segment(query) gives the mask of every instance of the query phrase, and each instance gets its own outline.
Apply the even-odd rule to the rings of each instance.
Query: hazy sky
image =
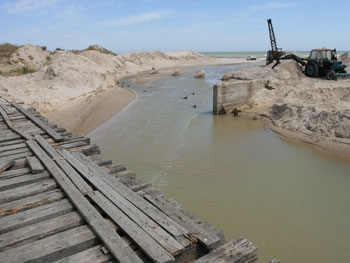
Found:
[[[98,44],[117,53],[122,53],[130,51],[152,51],[156,50],[165,51],[185,50],[208,51],[264,51],[270,48],[268,29],[266,20],[271,17],[274,27],[278,46],[284,50],[299,51],[322,47],[335,48],[339,50],[350,50],[350,0],[339,0],[334,2],[318,0],[230,0],[226,1],[218,0],[204,0],[200,1],[188,0],[88,0],[83,1],[73,0],[0,0],[0,43],[8,42],[20,45],[30,43],[42,46],[47,46],[49,50],[61,49],[83,49],[93,44]]]

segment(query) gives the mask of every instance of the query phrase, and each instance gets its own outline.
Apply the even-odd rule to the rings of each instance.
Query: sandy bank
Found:
[[[10,59],[13,67],[28,66],[37,70],[35,73],[17,76],[0,76],[0,95],[12,100],[20,101],[33,106],[52,121],[77,133],[87,134],[120,111],[135,98],[134,94],[122,87],[116,87],[116,81],[128,76],[134,76],[144,83],[155,77],[168,74],[170,72],[183,67],[203,65],[221,65],[247,62],[243,59],[222,59],[210,58],[192,51],[166,52],[143,52],[118,55],[112,53],[100,52],[98,46],[95,50],[73,51],[60,51],[50,52],[34,45],[25,45],[15,52]],[[0,64],[0,70],[8,70],[8,63]],[[159,71],[155,75],[153,71]]]
[[[272,65],[247,69],[237,72],[228,72],[224,77],[223,85],[231,85],[238,81],[264,80],[268,85],[258,91],[247,100],[245,104],[240,107],[241,111],[247,114],[255,114],[268,120],[268,127],[282,136],[291,140],[299,141],[318,149],[327,154],[338,156],[342,158],[350,159],[350,77],[346,78],[340,78],[336,81],[331,81],[321,78],[312,78],[306,77],[302,71],[303,69],[294,61],[284,61],[272,70]],[[345,64],[350,65],[348,57],[344,55],[345,59],[341,59]]]

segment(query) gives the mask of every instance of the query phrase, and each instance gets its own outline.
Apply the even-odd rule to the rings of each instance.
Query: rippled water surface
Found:
[[[130,88],[136,93],[138,98],[112,120],[94,131],[91,135],[92,140],[101,147],[102,154],[117,163],[122,163],[139,176],[148,179],[169,198],[177,199],[187,210],[196,213],[201,219],[210,221],[213,225],[223,230],[227,239],[242,236],[247,237],[259,247],[259,263],[277,258],[283,262],[328,263],[332,262],[343,263],[350,262],[350,164],[321,156],[306,147],[281,141],[278,136],[263,127],[261,122],[227,116],[212,116],[212,86],[226,71],[235,70],[243,66],[221,66],[219,67],[202,67],[207,73],[205,80],[194,79],[191,74],[198,69],[188,69],[186,73],[178,77],[167,77],[142,85],[130,84]]]

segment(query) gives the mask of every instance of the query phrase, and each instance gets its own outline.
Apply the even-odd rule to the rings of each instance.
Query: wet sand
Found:
[[[58,124],[59,126],[67,128],[70,132],[82,134],[86,135],[96,128],[104,123],[121,111],[131,102],[137,97],[131,90],[115,86],[117,87],[108,90],[71,100],[69,103],[52,112],[44,114],[49,120]]]

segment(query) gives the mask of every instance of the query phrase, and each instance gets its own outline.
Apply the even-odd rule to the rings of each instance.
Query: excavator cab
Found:
[[[313,49],[310,53],[305,69],[305,74],[309,77],[325,77],[330,80],[336,79],[336,73],[346,73],[346,65],[343,65],[342,62],[337,61],[336,49],[330,50],[332,49],[323,48],[321,49]]]

